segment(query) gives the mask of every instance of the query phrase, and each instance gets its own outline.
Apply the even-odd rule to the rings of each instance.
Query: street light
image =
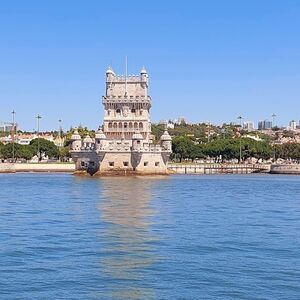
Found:
[[[242,151],[241,136],[242,122],[243,117],[241,116],[238,117],[238,118],[240,122],[240,137],[239,152],[239,157],[240,157],[239,161],[241,164],[242,158]]]
[[[16,113],[13,109],[12,114],[12,161],[15,162],[15,115]]]
[[[36,118],[37,118],[37,137],[38,141],[37,145],[38,149],[37,148],[38,152],[38,163],[40,160],[40,145],[39,134],[40,120],[42,117],[38,114]]]
[[[61,124],[62,120],[60,119],[58,120],[59,124],[59,146],[62,147],[62,139],[61,141],[62,137],[62,129]]]

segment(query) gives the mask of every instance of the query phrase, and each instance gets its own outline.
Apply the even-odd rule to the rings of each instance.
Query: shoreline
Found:
[[[144,174],[128,172],[128,173],[117,174],[108,172],[101,174],[97,173],[92,176],[83,171],[76,171],[75,164],[69,163],[18,163],[14,164],[10,163],[0,163],[0,174],[19,173],[60,173],[73,174],[74,176],[97,177],[115,177],[144,176],[155,176],[186,175],[229,175],[262,174],[295,175],[300,175],[300,165],[296,164],[284,165],[263,165],[259,166],[253,165],[243,165],[235,164],[237,165],[219,164],[201,164],[188,165],[184,164],[180,165],[169,164],[169,172],[165,174]]]

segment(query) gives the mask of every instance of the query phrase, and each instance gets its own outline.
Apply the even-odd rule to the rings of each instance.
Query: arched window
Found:
[[[108,124],[108,128],[112,128],[112,123],[110,121]]]
[[[116,113],[121,113],[121,110],[120,109],[116,109]]]
[[[124,128],[127,128],[127,124],[128,125],[126,121],[124,124]]]
[[[119,128],[122,128],[122,122],[119,122]]]
[[[132,122],[129,122],[129,128],[132,128],[133,126]]]
[[[117,123],[115,121],[113,124],[114,129],[115,128],[117,128]]]
[[[143,123],[141,121],[139,124],[139,128],[142,129],[143,127]]]
[[[138,123],[136,122],[134,122],[134,128],[137,129],[138,127]]]

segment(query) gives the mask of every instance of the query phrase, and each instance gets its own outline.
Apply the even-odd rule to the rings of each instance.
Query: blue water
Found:
[[[290,176],[251,175],[247,176],[175,176],[155,178],[78,178],[64,174],[11,174],[0,176],[0,299],[6,299],[158,299],[300,299],[300,177]]]

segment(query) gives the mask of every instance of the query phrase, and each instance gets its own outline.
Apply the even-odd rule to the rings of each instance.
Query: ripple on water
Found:
[[[247,176],[172,176],[164,178],[81,178],[60,174],[15,174],[1,175],[0,204],[0,295],[5,299],[190,299],[300,299],[300,183],[300,177],[251,175]]]

